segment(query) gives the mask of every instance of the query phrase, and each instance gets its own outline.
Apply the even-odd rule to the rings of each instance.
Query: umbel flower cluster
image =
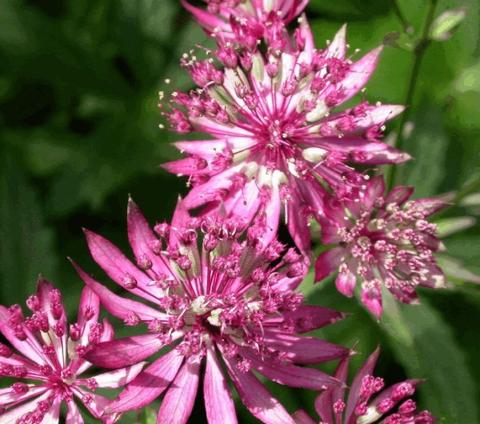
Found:
[[[317,282],[334,273],[337,290],[350,298],[356,294],[375,319],[382,319],[382,297],[389,294],[402,303],[419,303],[416,287],[443,288],[445,279],[433,255],[443,247],[429,216],[446,206],[440,198],[410,199],[414,189],[400,185],[387,192],[384,179],[373,166],[403,163],[411,158],[382,140],[387,122],[402,112],[404,106],[356,101],[376,68],[382,47],[361,55],[349,52],[344,25],[323,48],[316,46],[305,15],[306,0],[206,0],[203,8],[181,1],[211,38],[216,47],[183,54],[180,64],[191,76],[195,89],[162,95],[161,110],[173,130],[181,134],[195,133],[196,138],[175,142],[183,157],[163,165],[168,171],[187,178],[188,193],[179,200],[171,220],[150,225],[131,198],[128,203],[127,228],[131,259],[103,236],[85,229],[87,244],[93,260],[118,287],[113,291],[72,262],[84,284],[76,320],[68,324],[60,291],[41,277],[36,292],[25,301],[31,315],[25,316],[20,305],[0,306],[0,375],[6,382],[0,390],[0,423],[15,424],[84,423],[84,411],[100,422],[115,423],[126,411],[137,410],[158,401],[157,423],[187,424],[200,392],[208,424],[237,424],[236,397],[256,419],[267,424],[370,424],[430,424],[436,421],[429,411],[418,412],[413,396],[421,381],[409,379],[386,388],[382,378],[372,376],[380,351],[373,352],[350,384],[347,370],[354,351],[308,334],[347,317],[342,312],[306,303],[299,287],[312,266]],[[262,383],[263,377],[281,385],[318,391],[314,406],[319,418],[312,418],[304,411],[288,411]],[[130,328],[130,336],[117,338],[107,319],[100,320],[100,307]],[[315,364],[338,360],[334,376],[318,370]],[[324,245],[318,256],[312,248],[311,227]],[[278,231],[285,224],[292,242],[279,242]]]

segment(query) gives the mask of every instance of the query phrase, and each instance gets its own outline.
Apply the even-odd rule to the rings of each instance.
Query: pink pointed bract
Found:
[[[338,198],[355,197],[366,181],[366,176],[353,168],[352,164],[372,165],[403,162],[410,157],[380,141],[385,122],[402,112],[403,106],[361,103],[349,109],[342,108],[343,104],[363,89],[376,67],[381,48],[374,49],[356,61],[347,57],[344,26],[325,50],[314,49],[312,32],[303,16],[294,42],[287,38],[281,47],[267,45],[265,54],[255,47],[250,49],[231,42],[221,43],[214,55],[223,66],[217,67],[213,58],[202,61],[186,53],[181,63],[189,71],[198,88],[187,93],[172,92],[170,111],[165,113],[174,129],[179,133],[202,132],[211,136],[209,140],[179,141],[174,145],[188,157],[163,165],[171,173],[188,176],[188,184],[192,187],[184,202],[188,209],[204,207],[203,213],[215,212],[220,203],[228,215],[246,224],[254,220],[261,227],[265,246],[276,233],[281,211],[285,210],[285,217],[292,237],[302,252],[310,252],[308,217],[322,214],[326,195],[334,194]]]
[[[206,9],[193,6],[188,0],[181,0],[184,7],[189,10],[200,25],[212,36],[224,41],[240,40],[248,46],[255,46],[259,39],[264,38],[271,42],[275,41],[286,36],[285,24],[289,23],[303,11],[309,0],[205,0]]]
[[[322,372],[304,365],[335,359],[350,354],[347,349],[301,334],[342,319],[342,313],[320,307],[304,305],[300,294],[294,292],[305,274],[306,266],[301,257],[291,249],[284,253],[282,245],[273,240],[266,249],[259,243],[255,232],[239,233],[235,222],[221,217],[190,218],[180,202],[177,207],[171,224],[157,224],[152,231],[136,204],[130,200],[128,210],[128,237],[137,262],[133,263],[103,237],[87,231],[87,241],[93,258],[116,283],[145,302],[118,296],[77,268],[85,282],[100,298],[105,309],[131,326],[145,325],[145,330],[139,335],[98,344],[85,356],[92,362],[100,366],[115,368],[133,365],[157,353],[166,346],[170,347],[134,380],[108,409],[114,413],[144,407],[165,392],[156,422],[186,423],[193,407],[199,384],[203,380],[204,400],[208,422],[212,424],[237,423],[237,417],[227,380],[232,380],[242,401],[254,416],[266,424],[293,423],[293,419],[281,405],[262,385],[252,371],[257,372],[278,383],[290,386],[320,389],[338,385],[338,381]]]
[[[387,288],[397,300],[406,303],[418,303],[416,287],[436,288],[445,286],[444,274],[437,264],[433,254],[443,246],[436,235],[436,225],[428,222],[428,217],[447,205],[441,198],[430,198],[410,200],[414,188],[399,185],[386,195],[383,177],[374,177],[356,200],[333,202],[326,210],[326,218],[320,220],[322,227],[322,242],[329,245],[339,245],[319,255],[315,267],[316,275],[315,280],[319,281],[338,270],[336,281],[337,289],[346,296],[352,297],[357,280],[361,282],[361,301],[379,319],[382,313],[382,287]]]
[[[435,424],[435,419],[429,411],[418,412],[415,401],[411,399],[416,390],[416,386],[422,382],[421,380],[407,380],[385,388],[383,377],[374,377],[373,373],[380,352],[378,348],[365,362],[353,380],[347,395],[345,388],[335,388],[329,389],[320,394],[315,401],[315,409],[321,420],[316,422],[301,409],[294,414],[296,424],[351,424],[371,424],[375,423],[390,424]],[[347,382],[348,374],[349,358],[345,358],[340,362],[335,375],[340,381]]]
[[[4,424],[22,424],[59,423],[62,402],[67,406],[66,424],[83,424],[83,419],[76,403],[81,403],[96,418],[109,423],[114,423],[120,414],[104,415],[104,409],[111,400],[94,392],[99,388],[119,388],[135,378],[143,368],[144,363],[140,362],[130,367],[95,375],[89,375],[88,370],[92,365],[81,357],[91,344],[111,340],[114,336],[113,329],[107,321],[98,322],[100,305],[99,298],[88,286],[82,292],[79,308],[77,322],[69,326],[63,305],[60,291],[44,280],[40,278],[36,294],[29,297],[26,303],[33,315],[25,317],[19,304],[7,308],[0,305],[0,331],[11,346],[0,344],[0,377],[6,377],[14,381],[10,387],[0,389],[0,422]]]

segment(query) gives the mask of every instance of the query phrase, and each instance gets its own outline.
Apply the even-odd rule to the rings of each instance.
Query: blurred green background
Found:
[[[129,192],[152,221],[169,218],[178,194],[187,192],[184,182],[162,171],[157,165],[177,155],[169,143],[179,137],[157,127],[162,121],[157,107],[158,91],[166,88],[165,79],[170,78],[174,87],[189,88],[188,77],[179,69],[178,59],[182,52],[208,39],[174,0],[3,0],[0,15],[0,304],[20,303],[34,290],[36,277],[40,272],[62,289],[69,312],[73,317],[82,285],[66,259],[69,255],[104,281],[108,281],[89,258],[80,227],[84,226],[102,233],[128,251],[124,216]],[[365,95],[369,100],[393,103],[408,103],[408,114],[388,125],[391,139],[403,127],[403,148],[416,158],[396,172],[397,182],[416,185],[418,197],[455,191],[457,204],[442,215],[441,229],[447,233],[471,224],[480,211],[480,181],[479,154],[480,132],[480,85],[479,0],[450,1],[440,0],[312,0],[307,10],[319,47],[346,21],[350,45],[365,51],[385,41],[388,45]],[[450,275],[451,289],[440,291],[421,291],[423,306],[411,307],[389,305],[386,319],[378,324],[354,301],[336,293],[330,281],[314,287],[308,280],[304,287],[312,302],[354,313],[350,318],[320,333],[331,341],[355,347],[360,354],[353,362],[356,367],[380,342],[384,351],[377,371],[391,383],[406,375],[427,378],[418,395],[421,406],[430,408],[444,423],[479,424],[480,363],[478,359],[480,312],[480,288],[467,280],[478,279],[470,272],[480,272],[480,228],[475,225],[444,238],[448,253],[441,258]],[[428,34],[423,28],[430,15],[435,18],[453,7],[464,20],[443,37],[434,33],[435,40],[424,42]],[[291,412],[301,406],[312,412],[313,394],[269,385]],[[128,415],[122,422],[155,422],[153,412]],[[200,400],[191,422],[205,422]],[[240,422],[254,422],[246,412],[240,409]],[[411,74],[417,61],[418,74],[413,85]],[[119,335],[125,330],[118,324]]]

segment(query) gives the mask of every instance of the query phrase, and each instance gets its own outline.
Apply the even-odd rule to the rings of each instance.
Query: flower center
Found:
[[[273,119],[268,118],[267,122],[263,122],[256,127],[252,122],[252,131],[258,143],[251,150],[252,154],[260,163],[264,163],[268,168],[284,171],[286,161],[290,159],[297,159],[301,157],[299,152],[297,152],[296,143],[291,137],[288,130],[291,125],[287,119]]]
[[[61,370],[54,370],[48,377],[47,383],[50,388],[61,396],[63,400],[68,401],[72,399],[73,395],[71,388],[71,386],[75,381],[75,375],[71,371],[67,369]]]

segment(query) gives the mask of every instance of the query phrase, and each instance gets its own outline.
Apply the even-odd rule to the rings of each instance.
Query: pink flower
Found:
[[[81,357],[92,344],[110,340],[114,337],[113,330],[108,321],[98,322],[99,314],[99,299],[91,289],[87,287],[83,290],[80,301],[77,322],[68,327],[67,319],[63,305],[60,291],[41,278],[36,293],[28,298],[27,305],[32,312],[32,316],[24,317],[21,307],[17,304],[7,308],[0,305],[0,331],[14,349],[0,343],[0,376],[15,380],[11,386],[0,390],[0,423],[5,424],[23,424],[58,423],[62,401],[67,405],[66,424],[79,424],[84,422],[75,401],[79,400],[94,417],[100,418],[110,400],[93,392],[98,388],[117,388],[123,386],[137,376],[145,364],[140,362],[131,367],[92,376],[85,375],[91,364]],[[120,414],[104,417],[104,422],[114,422]]]
[[[422,380],[407,380],[385,388],[383,379],[379,377],[374,377],[373,372],[380,352],[378,348],[370,356],[356,375],[350,387],[348,397],[345,399],[345,388],[341,387],[328,389],[319,395],[315,402],[315,409],[320,418],[320,424],[348,424],[352,423],[363,424],[379,423],[386,424],[435,424],[435,419],[429,411],[417,412],[416,404],[411,398],[414,394],[417,386]],[[340,362],[335,375],[340,381],[347,382],[349,358],[345,358]],[[317,424],[301,409],[294,414],[296,424]]]
[[[172,92],[172,110],[166,114],[174,129],[181,133],[200,130],[214,139],[176,142],[175,146],[189,157],[163,165],[169,172],[189,176],[188,184],[193,187],[184,200],[187,209],[206,207],[205,212],[216,212],[220,203],[228,215],[246,225],[253,220],[264,227],[262,241],[265,246],[275,235],[283,208],[290,232],[300,250],[307,253],[310,249],[309,216],[322,214],[326,195],[333,191],[340,198],[355,196],[366,181],[366,176],[351,167],[352,163],[367,165],[404,162],[409,157],[379,140],[385,122],[402,112],[403,106],[361,103],[351,109],[339,110],[340,106],[350,99],[364,87],[376,66],[381,48],[373,50],[355,62],[346,57],[345,26],[341,29],[326,49],[316,51],[307,21],[303,19],[294,44],[287,51],[267,46],[267,53],[241,48],[230,43],[221,44],[215,55],[225,66],[217,70],[212,59],[201,61],[186,55],[182,62],[199,88],[188,93]]]
[[[145,324],[148,330],[142,334],[98,344],[86,355],[90,361],[100,366],[115,368],[133,365],[168,347],[166,351],[130,383],[107,410],[117,413],[146,406],[166,391],[156,422],[186,423],[194,405],[203,362],[205,366],[203,389],[208,423],[219,424],[237,422],[234,405],[223,368],[223,363],[244,404],[263,423],[293,423],[292,417],[255,377],[253,370],[280,384],[317,389],[339,385],[338,381],[320,371],[302,366],[334,359],[350,354],[347,349],[301,334],[342,319],[342,313],[320,307],[303,305],[301,295],[294,292],[307,270],[302,258],[291,249],[282,255],[283,246],[274,240],[267,249],[259,244],[253,231],[246,235],[238,232],[234,222],[217,216],[191,220],[181,203],[177,207],[171,224],[157,224],[152,231],[138,207],[130,200],[128,210],[128,237],[136,259],[135,265],[106,239],[91,232],[85,232],[92,257],[115,282],[149,304],[118,296],[77,268],[84,281],[100,298],[105,309],[131,326]]]
[[[278,37],[282,38],[286,36],[285,24],[289,23],[303,11],[309,0],[204,0],[207,4],[207,11],[194,6],[186,0],[181,0],[184,7],[191,12],[199,24],[211,35],[222,41],[233,41],[240,42],[244,45],[253,47],[264,37],[268,40],[274,42]]]
[[[382,286],[386,287],[397,300],[406,303],[418,303],[416,288],[420,286],[431,288],[444,287],[445,283],[443,272],[438,266],[433,254],[443,246],[436,236],[436,225],[428,222],[426,218],[446,205],[440,198],[428,198],[408,201],[414,188],[403,186],[395,187],[388,195],[384,194],[385,189],[383,177],[374,177],[360,194],[358,199],[332,203],[326,210],[326,218],[320,220],[322,227],[322,242],[339,245],[321,254],[316,261],[315,269],[316,273],[315,280],[319,281],[335,271],[339,271],[336,281],[337,289],[346,296],[353,296],[357,278],[361,280],[361,300],[370,312],[380,319],[382,312]]]

